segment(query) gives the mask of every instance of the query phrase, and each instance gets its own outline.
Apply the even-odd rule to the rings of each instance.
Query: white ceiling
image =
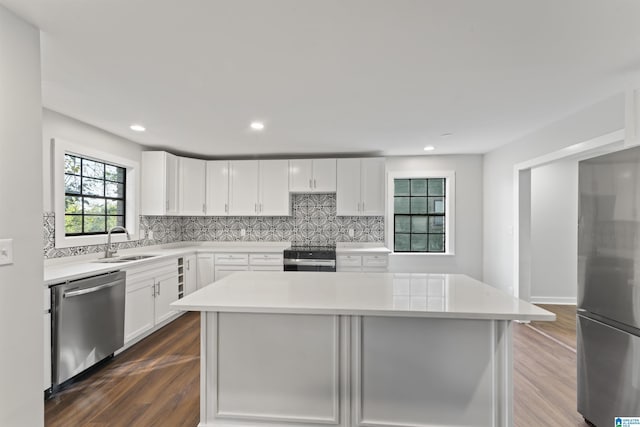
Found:
[[[5,6],[42,29],[43,92],[44,106],[143,144],[206,157],[297,154],[378,153],[389,155],[422,155],[424,145],[435,145],[434,154],[486,152],[625,88],[640,70],[640,1],[628,0],[130,0],[0,0]],[[250,120],[264,120],[267,129],[260,133],[249,131]],[[143,123],[149,130],[142,135],[127,129],[131,123]]]

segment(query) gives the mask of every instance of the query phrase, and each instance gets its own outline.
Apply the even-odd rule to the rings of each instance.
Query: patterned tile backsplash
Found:
[[[336,217],[336,194],[292,194],[292,216],[280,217],[186,217],[140,216],[140,228],[147,237],[149,230],[153,231],[153,239],[143,239],[119,244],[122,249],[185,241],[290,241],[295,244],[316,245],[329,245],[338,242],[384,242],[384,217]],[[54,248],[54,213],[48,211],[44,216],[44,258],[53,258],[103,252],[104,245],[81,246],[69,248]],[[354,230],[354,237],[349,236],[349,229]],[[245,236],[240,234],[244,228]]]

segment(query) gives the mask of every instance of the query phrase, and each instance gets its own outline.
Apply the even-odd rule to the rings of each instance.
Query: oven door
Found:
[[[284,258],[284,271],[305,271],[328,272],[336,272],[336,264],[335,260],[331,259],[294,259]]]

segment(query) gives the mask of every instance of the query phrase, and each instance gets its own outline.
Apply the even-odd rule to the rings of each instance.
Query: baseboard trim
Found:
[[[577,297],[549,297],[535,296],[531,296],[529,301],[533,304],[544,304],[567,305],[577,305]]]

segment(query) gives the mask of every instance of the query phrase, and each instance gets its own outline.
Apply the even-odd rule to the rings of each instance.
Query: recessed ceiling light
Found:
[[[138,124],[134,124],[130,126],[130,129],[137,132],[143,132],[147,129],[143,126]]]
[[[424,151],[432,151],[436,148],[433,146],[432,146],[428,145],[430,146],[425,146],[424,149]]]
[[[448,137],[452,136],[454,134],[450,133],[445,133],[441,134],[441,137],[445,138]]]
[[[251,129],[256,130],[263,130],[264,128],[264,124],[261,122],[255,121],[250,124]]]

